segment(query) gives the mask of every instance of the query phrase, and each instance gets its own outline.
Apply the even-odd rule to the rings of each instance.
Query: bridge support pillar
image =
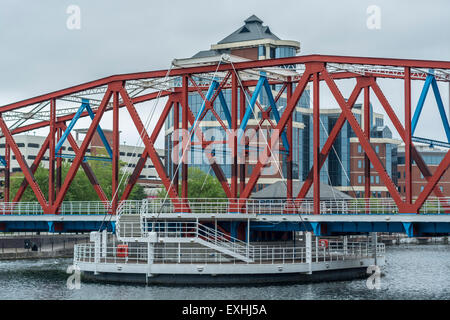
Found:
[[[106,258],[107,254],[107,229],[105,228],[102,233],[101,235],[102,245],[101,256],[102,258]]]
[[[312,274],[312,233],[310,232],[306,232],[305,235],[305,244],[306,260],[307,265],[308,263],[309,269],[308,274]]]
[[[371,243],[372,255],[374,259],[374,264],[377,265],[377,234],[378,233],[374,232],[372,233],[371,234]]]
[[[98,274],[97,271],[97,265],[100,261],[101,241],[101,233],[96,231],[94,231],[90,233],[90,241],[93,242],[94,242],[94,261],[96,265],[95,267],[94,274]]]
[[[147,245],[147,251],[148,249],[147,258],[147,262],[149,266],[154,263],[154,244],[149,241]],[[179,254],[179,261],[181,260],[181,256]],[[178,251],[180,251],[180,247],[178,247]]]
[[[347,255],[348,253],[348,238],[349,237],[345,236],[343,238],[343,247],[344,255]]]

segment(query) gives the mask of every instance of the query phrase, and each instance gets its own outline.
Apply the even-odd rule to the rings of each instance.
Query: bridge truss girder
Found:
[[[153,145],[172,109],[177,110],[174,114],[174,123],[179,126],[180,117],[177,107],[181,107],[181,129],[187,130],[196,123],[196,116],[189,107],[188,96],[190,92],[198,92],[219,123],[224,124],[212,107],[221,90],[231,90],[232,96],[227,144],[232,148],[232,174],[230,185],[221,168],[216,162],[213,155],[207,154],[211,166],[230,200],[236,199],[243,200],[248,199],[270,157],[270,145],[281,139],[273,133],[260,156],[247,184],[245,178],[245,165],[237,164],[238,150],[238,139],[230,132],[237,129],[245,114],[238,115],[238,92],[241,92],[241,105],[247,105],[243,96],[252,87],[257,85],[261,71],[266,74],[267,86],[277,84],[283,86],[273,103],[286,91],[287,105],[275,124],[270,121],[270,112],[276,112],[273,107],[264,110],[258,105],[272,129],[285,133],[286,150],[292,150],[292,115],[304,90],[309,83],[313,82],[313,139],[314,159],[312,168],[298,195],[292,194],[292,154],[288,152],[287,189],[289,198],[303,199],[310,188],[314,186],[315,210],[319,212],[320,202],[320,171],[344,123],[348,122],[358,138],[365,153],[367,164],[371,163],[402,213],[417,213],[433,191],[440,198],[444,197],[436,185],[450,165],[450,154],[446,155],[434,173],[430,171],[412,142],[411,127],[411,81],[423,81],[427,78],[429,68],[435,70],[436,81],[450,82],[450,61],[436,61],[330,56],[313,55],[278,59],[253,61],[235,63],[225,62],[193,67],[119,75],[109,77],[0,107],[0,127],[5,141],[7,169],[10,163],[9,150],[15,155],[25,177],[19,191],[14,197],[14,201],[19,201],[26,187],[31,187],[45,213],[57,213],[71,183],[81,165],[102,201],[112,201],[114,213],[119,201],[127,199],[147,159],[151,159],[171,201],[177,206],[179,212],[189,212],[188,204],[182,199],[187,197],[188,183],[187,163],[181,163],[182,173],[181,181],[176,177],[170,178]],[[95,175],[83,161],[88,146],[105,112],[113,111],[113,189],[118,187],[118,138],[119,126],[118,111],[121,107],[126,109],[139,133],[145,147],[138,164],[129,178],[124,193],[108,200],[96,181]],[[365,103],[370,103],[369,90],[374,92],[405,144],[406,170],[406,199],[402,198],[370,143],[370,131],[361,127],[351,112],[353,106],[360,93],[364,90]],[[80,147],[70,135],[69,140],[76,153],[66,178],[63,183],[56,178],[56,185],[53,171],[61,167],[53,148],[65,128],[65,123],[72,120],[76,113],[74,107],[58,109],[58,102],[76,102],[85,99],[92,100],[94,118]],[[320,149],[319,125],[320,95],[319,83],[325,82],[342,111],[341,115],[322,149]],[[15,142],[14,135],[46,127],[50,127],[50,133],[31,167],[27,164]],[[403,126],[377,83],[377,78],[397,79],[405,84],[404,101],[405,126]],[[168,101],[155,127],[148,133],[136,109],[137,104],[167,96]],[[40,186],[35,182],[34,173],[48,147],[52,150],[50,156],[49,199],[45,199]],[[428,184],[413,203],[411,170],[414,159]],[[348,101],[344,99],[338,85],[340,79],[356,79],[356,85]],[[212,98],[208,100],[203,93],[214,80],[214,75],[223,79]],[[366,164],[365,179],[365,194],[370,195],[370,166]],[[9,201],[9,181],[5,185],[5,201]],[[190,141],[182,139],[182,149],[189,147]],[[237,201],[233,210],[238,210],[245,202]],[[195,135],[202,139],[202,130],[195,130]],[[241,166],[241,175],[238,181],[238,166]],[[203,151],[211,141],[201,145]],[[90,116],[88,112],[83,112],[80,117]],[[8,120],[14,120],[15,124],[7,125]],[[195,80],[196,76],[202,79],[198,84]],[[181,182],[181,195],[177,188]],[[50,105],[50,110],[42,110]]]

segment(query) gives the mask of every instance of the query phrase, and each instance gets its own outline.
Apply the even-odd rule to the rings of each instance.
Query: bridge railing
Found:
[[[211,214],[220,214],[235,213],[263,215],[278,214],[314,214],[314,201],[309,199],[301,200],[269,199],[208,199],[179,199],[178,205],[174,205],[170,200],[157,199],[147,200],[145,208],[144,215],[156,215],[164,213],[182,213]],[[320,203],[320,214],[397,214],[399,209],[392,198],[373,198],[367,199],[359,198],[357,199],[348,199],[322,200]],[[430,198],[424,204],[419,213],[430,214],[437,214],[450,213],[450,198]]]
[[[144,201],[132,200],[122,201],[119,206],[119,214],[133,214],[156,215],[164,213],[174,213],[221,214],[235,213],[260,215],[281,214],[314,214],[314,200],[256,199],[180,199],[176,206],[168,199],[149,199]],[[377,198],[363,199],[322,200],[320,204],[320,214],[398,214],[398,209],[392,198]],[[112,207],[110,202],[94,201],[64,201],[57,214],[68,215],[80,214],[93,215],[112,214]],[[41,215],[45,213],[38,202],[0,202],[0,215],[12,214],[17,215]],[[450,213],[450,197],[448,198],[431,198],[426,201],[420,210],[421,214],[439,214]]]
[[[94,201],[66,201],[68,202],[63,202],[58,212],[58,214],[66,215],[81,214],[91,215],[95,214],[96,215],[109,214],[113,211],[110,202]],[[38,202],[0,202],[0,215],[6,215],[10,214],[15,215],[40,215],[44,214],[43,210],[41,206]]]

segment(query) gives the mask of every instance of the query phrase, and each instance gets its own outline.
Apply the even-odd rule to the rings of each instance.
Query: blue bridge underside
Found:
[[[259,232],[257,231],[269,232],[311,231],[317,236],[328,236],[351,235],[366,234],[374,232],[391,233],[406,233],[409,237],[440,236],[446,236],[450,235],[450,222],[346,222],[253,222],[250,223],[250,232]],[[60,222],[38,221],[6,221],[0,223],[0,232],[44,232],[59,233],[100,231],[105,229],[111,232],[115,232],[115,221],[68,221]],[[246,239],[247,227],[246,222],[242,221],[234,221],[232,222],[219,222],[219,226],[227,233],[236,238]]]
[[[85,232],[108,230],[108,232],[115,232],[115,222],[107,221],[104,222],[100,221],[71,221],[59,222],[37,221],[8,221],[6,222],[0,222],[0,232],[41,232],[62,233]]]
[[[308,222],[282,222],[278,223],[256,222],[252,222],[250,226],[250,231],[275,231],[279,232],[292,231],[312,231],[317,236],[332,236],[358,234],[365,234],[373,232],[392,233],[405,233],[410,237],[437,236],[446,236],[450,235],[450,223],[446,222],[420,222],[416,223],[396,222]]]

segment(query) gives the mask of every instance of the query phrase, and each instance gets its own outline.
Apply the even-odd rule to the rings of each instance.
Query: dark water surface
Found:
[[[142,299],[215,300],[243,300],[335,299],[450,299],[450,245],[403,245],[386,247],[386,265],[382,268],[384,275],[381,279],[381,290],[369,290],[366,285],[366,280],[325,283],[285,285],[274,286],[242,287],[176,287],[88,283],[82,282],[80,290],[69,290],[66,286],[68,275],[65,270],[72,263],[72,259],[55,259],[8,261],[0,261],[0,299]]]

